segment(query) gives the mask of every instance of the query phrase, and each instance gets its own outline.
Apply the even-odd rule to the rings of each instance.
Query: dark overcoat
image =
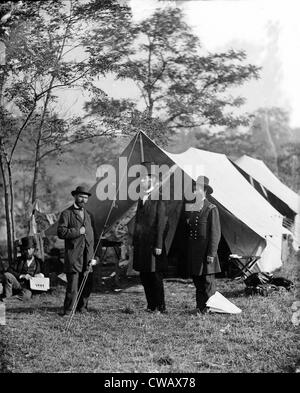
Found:
[[[190,275],[203,275],[219,273],[221,270],[217,253],[219,243],[221,236],[221,229],[218,208],[206,199],[205,200],[202,209],[199,211],[185,212],[186,222],[186,249],[188,269]],[[214,262],[207,263],[207,257],[210,256],[214,258]]]
[[[153,200],[149,197],[143,205],[142,199],[139,199],[135,218],[135,224],[133,236],[133,245],[134,249],[133,256],[133,269],[142,272],[146,272],[165,271],[167,268],[167,259],[165,249],[165,237],[167,224],[166,207],[165,202],[160,199],[158,200]],[[154,256],[154,249],[156,248],[162,249],[162,255],[158,256]]]
[[[82,220],[79,211],[75,209],[74,204],[61,213],[58,224],[57,233],[58,237],[65,240],[65,273],[82,272],[87,262],[88,261],[93,258],[94,252],[94,221],[92,216],[88,211],[84,209],[84,219]],[[80,233],[80,228],[84,225],[86,232],[83,236]]]

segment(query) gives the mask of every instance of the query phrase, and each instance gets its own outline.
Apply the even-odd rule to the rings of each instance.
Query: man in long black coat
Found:
[[[65,270],[67,278],[67,284],[63,315],[67,315],[71,313],[81,284],[85,274],[89,275],[78,302],[76,311],[83,312],[87,311],[88,300],[92,289],[92,269],[89,267],[95,263],[94,256],[94,230],[93,217],[84,207],[90,195],[83,186],[79,186],[71,193],[74,198],[74,204],[62,212],[59,219],[57,231],[58,237],[65,240]]]
[[[140,278],[144,289],[147,302],[147,311],[155,311],[166,312],[165,298],[164,294],[163,275],[167,268],[167,260],[164,243],[167,222],[165,202],[161,200],[161,196],[156,200],[151,197],[151,193],[156,186],[158,181],[157,175],[151,172],[150,168],[152,163],[146,162],[142,164],[146,169],[148,173],[141,180],[141,186],[144,191],[144,197],[139,199],[135,219],[135,225],[133,237],[133,245],[134,249],[133,256],[133,269],[140,272]]]
[[[211,194],[213,190],[209,183],[208,177],[199,177],[194,185],[194,192],[196,196],[196,201],[188,208],[189,204],[185,203],[186,231],[186,248],[188,269],[196,288],[196,307],[201,313],[205,313],[209,311],[206,305],[207,300],[216,292],[215,274],[221,271],[217,252],[219,243],[221,236],[221,229],[218,210],[217,207],[206,199],[206,194]]]

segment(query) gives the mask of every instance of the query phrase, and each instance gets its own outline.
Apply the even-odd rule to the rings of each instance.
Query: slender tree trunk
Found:
[[[149,44],[148,63],[148,79],[147,86],[148,104],[148,115],[149,119],[151,119],[153,114],[153,105],[154,103],[152,99],[151,74],[152,76],[151,69],[152,63],[151,65],[152,59],[152,43],[149,38]]]
[[[32,203],[34,203],[37,197],[37,190],[39,174],[40,168],[41,148],[41,141],[43,133],[43,128],[46,114],[47,108],[51,93],[51,88],[53,84],[54,80],[54,78],[53,77],[50,83],[50,88],[47,94],[46,99],[44,104],[42,116],[39,128],[39,132],[37,141],[36,146],[36,152],[34,166],[34,173],[32,187]]]
[[[5,214],[6,219],[7,235],[7,247],[8,261],[10,266],[12,264],[13,248],[11,232],[11,227],[10,208],[9,187],[6,174],[4,161],[3,158],[3,143],[1,137],[0,140],[0,165],[3,181],[4,192]]]
[[[7,162],[8,177],[10,196],[10,208],[11,228],[11,232],[12,242],[13,246],[16,238],[15,233],[15,222],[14,203],[14,195],[13,182],[11,169],[11,165]],[[14,258],[14,246],[12,249],[12,258]]]
[[[278,155],[276,146],[273,140],[272,136],[270,132],[269,123],[269,115],[267,110],[265,113],[265,122],[266,126],[265,129],[267,137],[272,153],[274,161],[274,165],[272,165],[276,174],[278,175]]]
[[[36,153],[34,167],[34,171],[32,187],[32,202],[33,204],[37,197],[37,189],[39,172],[40,158],[40,137],[39,137],[37,142],[36,149]],[[39,133],[40,135],[40,130]]]
[[[151,93],[149,93],[149,100],[148,115],[151,120],[153,113],[153,107],[154,103],[151,96]]]
[[[12,264],[13,250],[13,245],[12,241],[10,207],[9,192],[9,188],[6,174],[5,165],[5,161],[7,162],[5,154],[5,150],[3,142],[2,137],[0,137],[0,167],[3,180],[4,195],[5,215],[6,220],[7,238],[7,247],[8,261],[10,266]],[[4,66],[1,73],[0,78],[0,105],[2,109],[3,88],[5,81],[5,61]]]
[[[299,171],[297,171],[298,166],[299,168],[298,161],[298,157],[295,153],[291,158],[292,164],[291,163],[292,169],[292,185],[294,190],[298,191],[299,187]]]
[[[49,85],[47,94],[46,99],[44,104],[42,116],[40,124],[38,137],[36,147],[36,152],[34,166],[34,173],[32,187],[32,204],[36,200],[37,194],[37,189],[41,157],[41,141],[43,134],[43,127],[45,119],[47,109],[51,93],[55,78],[56,77],[52,76]],[[62,41],[61,47],[60,47],[56,61],[57,66],[62,57],[65,46],[68,33],[69,29],[71,25],[71,17],[73,13],[73,8],[72,10],[73,3],[71,0],[70,6],[70,10],[69,21],[66,27]]]

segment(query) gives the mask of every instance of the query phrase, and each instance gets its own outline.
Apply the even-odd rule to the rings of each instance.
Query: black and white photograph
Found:
[[[247,374],[300,374],[300,64],[300,2],[295,0],[13,0],[0,3],[0,374],[98,374],[97,387],[105,390],[142,391],[161,388],[200,391],[204,375]]]

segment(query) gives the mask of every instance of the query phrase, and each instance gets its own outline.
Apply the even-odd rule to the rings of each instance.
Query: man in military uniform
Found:
[[[33,277],[43,277],[43,274],[41,272],[41,260],[34,255],[35,249],[35,242],[34,237],[30,236],[21,239],[21,257],[18,257],[13,265],[8,268],[7,273],[6,271],[3,275],[4,298],[9,298],[17,293],[20,300],[27,300],[31,298],[32,294],[30,287],[30,279]]]
[[[209,180],[206,176],[198,178],[193,184],[193,191],[195,195],[195,199],[192,204],[185,203],[186,231],[186,247],[188,268],[196,289],[196,302],[197,312],[206,313],[210,310],[206,306],[207,301],[216,291],[215,274],[221,271],[217,253],[219,243],[221,236],[221,229],[218,210],[217,207],[206,199],[206,194],[212,194],[213,190],[209,184]]]
[[[150,170],[154,168],[154,163],[148,162],[141,163],[146,171],[145,175],[141,177],[141,188],[143,191],[143,197],[139,199],[135,219],[135,226],[133,236],[133,245],[134,249],[133,256],[133,269],[140,272],[140,278],[144,289],[147,302],[147,311],[157,311],[165,313],[166,309],[164,293],[163,274],[167,268],[167,259],[164,245],[166,222],[166,209],[164,201],[161,200],[161,196],[156,200],[151,197],[153,191],[158,184],[159,179],[156,172]]]
[[[67,283],[66,294],[64,302],[64,309],[62,315],[70,315],[77,297],[78,291],[85,275],[88,274],[87,280],[84,287],[78,302],[76,311],[83,312],[87,311],[88,300],[92,289],[92,273],[91,266],[95,264],[94,255],[94,230],[93,217],[84,207],[88,200],[88,198],[91,194],[82,186],[79,186],[71,192],[75,203],[61,213],[58,223],[57,233],[58,237],[65,240],[65,270],[67,278]]]

